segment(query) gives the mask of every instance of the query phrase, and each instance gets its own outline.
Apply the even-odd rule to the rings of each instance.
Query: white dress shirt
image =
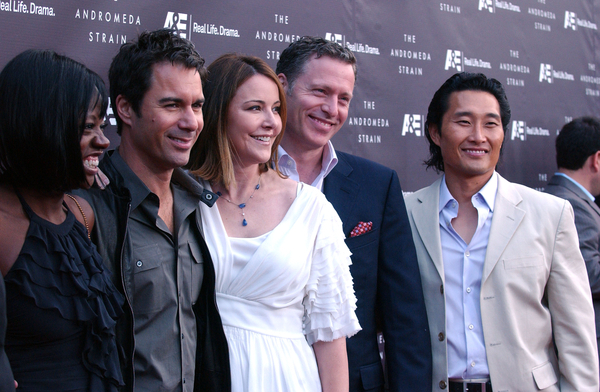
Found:
[[[324,179],[334,168],[338,161],[337,156],[333,147],[332,143],[329,141],[324,147],[322,161],[322,167],[320,172],[311,185],[323,192],[323,183]],[[279,168],[282,173],[292,179],[299,182],[299,174],[297,170],[297,165],[295,161],[284,149],[280,144],[278,148],[279,162]]]
[[[480,296],[482,276],[498,183],[498,177],[495,171],[490,179],[479,192],[471,197],[472,205],[477,209],[478,218],[477,229],[468,245],[454,229],[451,222],[458,214],[458,203],[450,193],[446,184],[445,176],[440,188],[439,211],[440,232],[445,278],[446,313],[446,329],[448,349],[448,377],[456,379],[473,379],[490,377],[487,362],[480,307]]]

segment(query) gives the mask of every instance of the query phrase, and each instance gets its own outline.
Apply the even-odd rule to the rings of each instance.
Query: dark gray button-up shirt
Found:
[[[116,151],[111,158],[128,185],[132,197],[129,230],[132,245],[131,249],[133,293],[132,302],[134,317],[135,347],[134,362],[136,391],[193,391],[196,345],[196,320],[191,306],[199,296],[203,275],[202,259],[199,244],[200,235],[194,223],[199,206],[200,197],[172,183],[171,187],[174,197],[174,233],[170,232],[163,220],[158,216],[159,200],[131,170]]]

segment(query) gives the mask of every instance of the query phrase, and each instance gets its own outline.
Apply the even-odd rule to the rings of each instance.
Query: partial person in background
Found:
[[[107,152],[100,163],[100,168],[111,181],[104,190],[93,188],[82,194],[91,204],[98,218],[92,236],[106,263],[113,273],[114,283],[127,299],[125,313],[117,325],[118,342],[124,347],[125,359],[122,364],[126,390],[173,392],[204,391],[226,392],[230,390],[230,376],[227,344],[215,302],[215,275],[212,261],[204,240],[199,204],[212,205],[218,196],[206,190],[180,168],[188,162],[190,152],[203,126],[202,106],[204,102],[202,79],[205,75],[204,61],[190,41],[180,37],[168,28],[144,33],[135,40],[123,45],[112,61],[109,72],[111,99],[121,140],[118,149]]]
[[[4,281],[4,279],[0,279],[0,392],[14,392],[16,384],[13,375],[8,358],[5,351],[4,345],[7,322],[6,313],[6,303],[5,299],[6,295]]]
[[[116,319],[121,315],[123,299],[111,282],[110,276],[88,235],[94,226],[94,215],[86,201],[64,193],[72,189],[89,186],[88,177],[95,175],[89,156],[101,153],[108,143],[102,131],[108,100],[104,84],[99,76],[81,64],[50,51],[27,50],[7,63],[0,76],[0,235],[0,267],[6,286],[7,321],[6,351],[20,390],[101,392],[116,391],[123,385],[115,336]]]
[[[399,180],[395,171],[374,162],[335,150],[330,140],[341,128],[347,118],[356,78],[356,59],[349,49],[317,37],[302,37],[282,52],[276,71],[285,90],[288,109],[286,128],[278,153],[281,171],[292,179],[309,184],[322,191],[341,218],[347,245],[352,253],[350,270],[354,281],[357,300],[357,315],[363,330],[347,341],[350,387],[351,392],[382,391],[384,387],[384,375],[379,351],[377,333],[382,330],[385,341],[385,354],[390,391],[429,391],[431,387],[431,352],[427,319],[416,256]]]
[[[355,315],[356,303],[349,270],[350,254],[345,244],[340,220],[333,208],[316,189],[286,178],[279,172],[277,161],[277,147],[281,139],[286,116],[285,95],[277,77],[264,61],[256,57],[228,54],[220,57],[208,67],[209,76],[204,85],[206,100],[204,107],[206,126],[192,152],[189,167],[201,180],[202,185],[221,195],[212,209],[201,204],[203,225],[212,235],[206,240],[215,261],[217,299],[229,345],[233,392],[269,391],[288,392],[348,391],[348,372],[345,341],[361,329]]]
[[[600,123],[597,118],[587,117],[580,117],[563,126],[555,142],[558,172],[551,178],[544,191],[569,201],[573,208],[581,253],[586,264],[590,286],[592,292],[596,323],[596,336],[600,351],[600,209],[595,202],[595,197],[600,195]]]
[[[405,197],[419,263],[430,327],[434,366],[432,391],[471,392],[598,391],[598,357],[595,339],[592,301],[584,263],[579,251],[572,207],[566,201],[505,180],[495,171],[512,113],[502,84],[481,74],[457,73],[451,77],[436,91],[429,106],[425,130],[431,155],[425,164],[444,174],[435,183]]]

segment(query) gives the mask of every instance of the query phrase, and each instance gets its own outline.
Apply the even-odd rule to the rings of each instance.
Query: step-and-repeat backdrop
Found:
[[[432,182],[438,175],[422,165],[429,152],[423,130],[428,104],[434,92],[449,76],[458,71],[482,72],[501,81],[505,86],[513,111],[499,171],[510,180],[541,189],[555,170],[554,141],[561,126],[573,118],[584,115],[600,116],[599,0],[403,0],[302,0],[177,0],[0,0],[0,66],[26,48],[49,48],[79,60],[107,79],[108,67],[119,46],[144,30],[171,27],[193,42],[208,64],[225,51],[258,55],[274,68],[282,50],[303,35],[319,35],[353,49],[358,59],[359,74],[347,123],[333,140],[336,148],[377,161],[396,170],[405,191],[414,191]],[[119,143],[113,126],[107,132],[114,147]],[[114,116],[109,112],[109,122],[114,125]]]

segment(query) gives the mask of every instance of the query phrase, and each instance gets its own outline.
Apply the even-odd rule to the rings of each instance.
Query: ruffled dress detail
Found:
[[[302,301],[305,309],[304,332],[310,345],[317,341],[332,341],[339,338],[352,336],[360,330],[355,312],[356,308],[356,299],[353,288],[353,281],[349,271],[351,263],[351,253],[344,242],[345,238],[342,229],[342,223],[337,214],[324,216],[316,238],[314,253],[314,259],[310,275],[305,289],[306,295]]]
[[[229,238],[222,223],[217,205],[210,208],[201,205],[203,225],[206,231],[212,233],[206,240],[215,265],[217,302],[228,341],[232,380],[232,392],[268,391],[291,392],[313,392],[322,391],[315,356],[311,346],[316,341],[330,341],[345,336],[350,337],[361,329],[355,313],[356,303],[350,271],[350,252],[345,244],[341,221],[331,205],[318,189],[299,183],[297,196],[281,222],[270,232],[256,238]]]
[[[88,391],[117,391],[117,387],[124,385],[120,369],[119,356],[115,338],[115,328],[116,320],[122,313],[123,296],[117,291],[110,279],[109,271],[104,268],[101,258],[95,247],[88,238],[86,228],[76,220],[74,216],[66,207],[67,217],[62,224],[56,225],[44,220],[35,214],[21,198],[24,209],[30,218],[30,224],[22,250],[13,266],[5,277],[6,287],[16,287],[20,295],[32,299],[37,307],[48,311],[48,317],[59,317],[76,323],[83,331],[83,349],[81,353],[83,364],[90,373]],[[6,337],[9,345],[10,336]]]

